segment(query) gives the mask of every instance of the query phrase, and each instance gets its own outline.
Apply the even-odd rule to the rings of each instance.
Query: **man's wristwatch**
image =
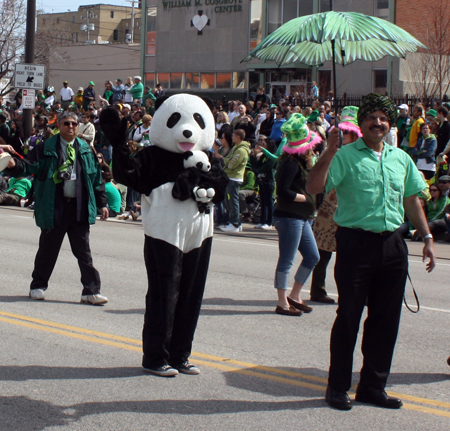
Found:
[[[429,233],[423,237],[423,240],[428,239],[433,239],[433,235],[430,233]]]

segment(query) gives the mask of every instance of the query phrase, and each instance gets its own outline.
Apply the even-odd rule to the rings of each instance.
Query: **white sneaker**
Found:
[[[99,294],[96,294],[92,295],[83,295],[82,294],[80,303],[85,303],[95,305],[100,305],[104,304],[108,302],[108,300],[106,297]]]
[[[222,228],[220,228],[221,231],[231,233],[237,233],[242,231],[242,227],[241,226],[237,227],[231,224],[228,224],[228,225]]]
[[[269,225],[265,224],[260,227],[260,228],[264,230],[272,230],[272,225]]]
[[[259,223],[255,225],[254,228],[255,229],[259,229],[263,226],[261,225],[263,224]]]
[[[44,300],[45,298],[45,291],[42,289],[31,289],[29,293],[29,297],[32,299],[37,300]]]

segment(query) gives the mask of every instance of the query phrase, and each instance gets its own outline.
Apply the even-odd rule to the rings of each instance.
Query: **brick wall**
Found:
[[[396,0],[395,17],[395,24],[407,31],[420,41],[426,44],[427,32],[427,26],[429,27],[436,19],[436,15],[443,11],[446,14],[447,22],[450,21],[450,6],[448,0],[433,0],[430,2],[426,2],[419,0]]]

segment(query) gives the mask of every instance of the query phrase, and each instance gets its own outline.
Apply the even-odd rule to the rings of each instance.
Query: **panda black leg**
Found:
[[[183,259],[181,282],[178,301],[176,308],[173,327],[172,337],[169,350],[170,354],[170,365],[174,366],[187,361],[191,353],[193,340],[200,312],[207,275],[212,245],[212,237],[204,240],[200,247],[184,254]]]
[[[144,368],[155,368],[169,363],[169,349],[172,333],[176,307],[178,300],[182,271],[183,253],[177,248],[163,241],[145,235],[144,254],[148,278],[148,290],[146,298],[146,308],[143,332],[143,349],[144,353],[143,364]]]

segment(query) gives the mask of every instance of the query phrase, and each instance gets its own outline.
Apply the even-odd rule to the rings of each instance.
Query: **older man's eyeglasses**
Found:
[[[63,122],[64,127],[65,126],[68,127],[72,126],[73,127],[77,127],[78,125],[78,123],[76,122],[67,121]]]

